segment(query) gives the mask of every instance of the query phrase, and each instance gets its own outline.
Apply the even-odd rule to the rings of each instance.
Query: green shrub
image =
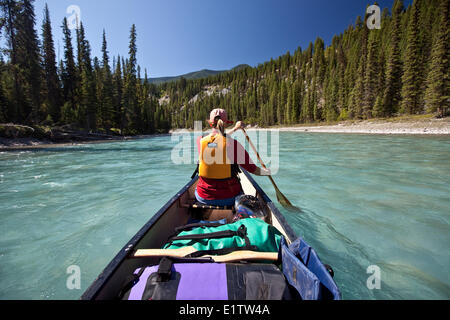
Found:
[[[342,109],[339,116],[337,120],[340,121],[344,121],[349,119],[349,116],[347,110],[344,108],[342,108]]]

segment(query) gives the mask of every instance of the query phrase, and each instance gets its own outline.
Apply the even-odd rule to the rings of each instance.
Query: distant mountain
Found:
[[[241,64],[231,69],[232,70],[236,71],[247,68],[247,67],[251,67],[247,64]]]
[[[153,84],[160,84],[162,83],[176,81],[182,77],[183,77],[188,80],[204,78],[226,72],[231,70],[222,70],[220,71],[204,69],[203,70],[192,72],[185,74],[177,76],[169,77],[165,77],[151,78],[150,77],[149,82]],[[241,64],[231,69],[232,70],[239,70],[250,66],[246,64]]]

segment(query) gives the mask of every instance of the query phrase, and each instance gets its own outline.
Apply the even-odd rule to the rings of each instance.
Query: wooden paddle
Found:
[[[291,203],[281,191],[280,191],[272,177],[273,176],[268,176],[275,189],[276,193],[277,199],[282,206],[287,209],[291,211],[294,211],[301,212],[303,211],[299,208],[291,204]],[[259,161],[264,169],[268,169],[267,168],[261,158],[256,148],[253,144],[246,132],[245,128],[241,128],[244,133],[245,136],[251,147],[255,153]]]
[[[203,256],[200,258],[212,258],[216,262],[234,262],[244,260],[261,260],[278,261],[278,252],[265,252],[247,251],[243,250],[241,251],[236,251],[226,255],[218,256]],[[178,249],[140,249],[136,251],[132,257],[134,258],[149,257],[173,257],[182,258],[197,251],[194,247],[185,247]]]

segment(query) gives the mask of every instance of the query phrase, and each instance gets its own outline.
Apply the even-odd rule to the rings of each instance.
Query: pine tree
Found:
[[[143,105],[143,117],[145,125],[145,132],[148,133],[153,133],[154,131],[154,113],[153,102],[149,92],[150,92],[149,80],[148,79],[147,69],[145,69],[145,77],[142,89]]]
[[[269,100],[269,109],[268,114],[269,112],[268,121],[268,125],[274,125],[279,122],[278,117],[278,84],[275,80],[271,91],[271,92]]]
[[[314,49],[312,67],[312,101],[309,102],[313,104],[313,117],[314,121],[319,121],[323,120],[323,100],[319,98],[323,95],[323,86],[325,77],[326,67],[326,62],[324,52],[325,51],[324,42],[321,38],[317,38],[314,44]]]
[[[63,90],[62,92],[63,96],[64,106],[62,112],[62,119],[64,123],[71,123],[75,122],[76,118],[75,112],[76,108],[76,89],[79,83],[78,78],[77,69],[75,64],[74,55],[71,32],[69,28],[67,18],[64,18],[62,26],[64,37],[64,59],[63,66],[61,71],[62,75],[61,78]]]
[[[313,111],[314,107],[313,106],[312,92],[314,91],[314,87],[312,79],[312,59],[313,45],[311,41],[308,47],[303,53],[304,58],[303,70],[305,85],[305,92],[302,103],[302,108],[300,114],[300,122],[304,123],[307,122],[312,122],[314,118]]]
[[[285,119],[284,123],[288,125],[292,124],[291,120],[291,116],[293,107],[293,102],[292,91],[289,85],[287,88],[287,96],[285,112],[284,119]]]
[[[102,69],[101,73],[102,89],[101,95],[102,99],[100,108],[101,112],[102,120],[102,124],[104,128],[110,129],[112,125],[114,108],[113,107],[113,82],[112,77],[111,68],[109,64],[109,59],[107,47],[106,34],[104,29],[103,32],[103,37],[102,52],[103,56],[102,61]]]
[[[430,69],[427,80],[426,98],[429,112],[438,112],[441,117],[445,116],[450,103],[450,37],[449,32],[450,34],[449,10],[450,2],[445,0],[441,0],[439,26],[438,33],[435,35],[432,48]]]
[[[8,101],[5,95],[4,88],[3,79],[0,78],[0,123],[2,123],[7,122],[8,116],[8,111],[9,107],[8,105]],[[5,69],[5,65],[3,59],[3,58],[0,54],[0,76],[3,75]]]
[[[286,82],[282,80],[281,85],[279,97],[279,100],[277,104],[277,120],[279,125],[280,125],[284,124],[286,120],[285,117],[285,110],[287,102],[287,89]]]
[[[136,30],[136,26],[133,24],[131,28],[130,35],[129,53],[129,57],[125,65],[126,67],[125,80],[124,89],[125,87],[124,96],[124,110],[122,122],[122,128],[128,127],[133,130],[136,129],[137,124],[139,115],[136,115],[137,107],[136,87],[137,83],[136,75],[137,69],[137,61]]]
[[[23,105],[25,104],[25,100],[21,83],[19,77],[17,32],[17,22],[20,9],[15,0],[1,0],[0,5],[3,13],[3,17],[5,25],[7,39],[9,50],[8,50],[10,60],[8,66],[8,71],[12,76],[12,87],[10,91],[11,102],[7,111],[5,112],[9,121],[17,122],[21,122],[23,117],[22,116]]]
[[[33,4],[34,0],[24,0],[20,3],[21,9],[18,14],[17,21],[17,61],[22,83],[22,90],[24,90],[25,98],[22,111],[22,119],[27,123],[38,122],[38,114],[41,103],[41,92],[42,72],[40,54],[39,42],[35,26],[35,17]]]
[[[61,115],[60,84],[57,72],[56,58],[52,33],[50,16],[47,4],[44,10],[44,20],[42,28],[43,48],[43,60],[46,89],[46,100],[49,112],[54,122],[59,122]]]
[[[92,66],[90,43],[85,39],[85,31],[83,23],[81,21],[77,30],[78,63],[79,63],[78,67],[80,74],[80,87],[79,96],[80,94],[78,113],[80,123],[85,125],[86,129],[90,131],[96,129],[96,118],[97,110],[96,91]]]
[[[402,100],[401,111],[402,113],[415,114],[421,111],[420,100],[421,77],[420,52],[420,46],[418,34],[419,32],[419,14],[418,1],[415,0],[411,8],[410,19],[407,32],[407,45],[405,54],[404,71],[402,80],[403,84],[402,91]]]
[[[290,120],[291,124],[295,124],[298,122],[300,105],[301,94],[301,90],[300,81],[298,78],[293,84],[291,88],[291,107]]]
[[[379,30],[375,29],[370,31],[367,53],[367,62],[364,83],[363,118],[372,118],[372,110],[374,106],[376,99],[378,95],[379,85],[380,68],[378,58],[380,54],[379,45]]]
[[[365,90],[366,67],[367,63],[367,43],[369,34],[368,29],[365,24],[361,24],[359,19],[357,21],[357,31],[360,35],[360,48],[359,53],[356,57],[359,61],[357,72],[356,81],[351,93],[350,100],[349,114],[350,118],[363,118],[363,109]],[[364,21],[367,22],[367,14]]]
[[[382,100],[382,103],[379,103],[379,108],[378,116],[391,116],[397,112],[401,98],[401,91],[402,85],[401,81],[402,75],[402,67],[400,47],[401,29],[401,14],[403,10],[403,0],[396,0],[392,9],[392,19],[391,36],[389,46],[389,54],[387,62],[385,87]]]
[[[348,86],[346,77],[347,59],[342,46],[342,43],[339,43],[337,50],[338,73],[337,78],[338,76],[338,90],[337,107],[341,116],[343,116],[342,120],[346,120],[345,116],[348,110],[347,107]]]
[[[113,123],[115,128],[122,128],[123,110],[122,104],[123,100],[123,82],[122,73],[121,58],[119,55],[116,65],[115,71],[113,77],[113,101],[114,115],[114,119]]]

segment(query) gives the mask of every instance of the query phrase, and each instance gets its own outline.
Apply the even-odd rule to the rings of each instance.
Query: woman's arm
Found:
[[[266,169],[256,166],[245,149],[237,140],[231,139],[232,143],[230,145],[234,145],[233,152],[233,163],[239,164],[242,168],[251,173],[258,176],[267,176],[271,175],[270,169]],[[241,128],[241,122],[237,122],[236,127]],[[229,154],[231,155],[231,148]]]
[[[231,135],[237,131],[238,130],[242,128],[244,128],[244,124],[240,121],[238,121],[235,126],[234,128],[227,132],[227,135]]]

